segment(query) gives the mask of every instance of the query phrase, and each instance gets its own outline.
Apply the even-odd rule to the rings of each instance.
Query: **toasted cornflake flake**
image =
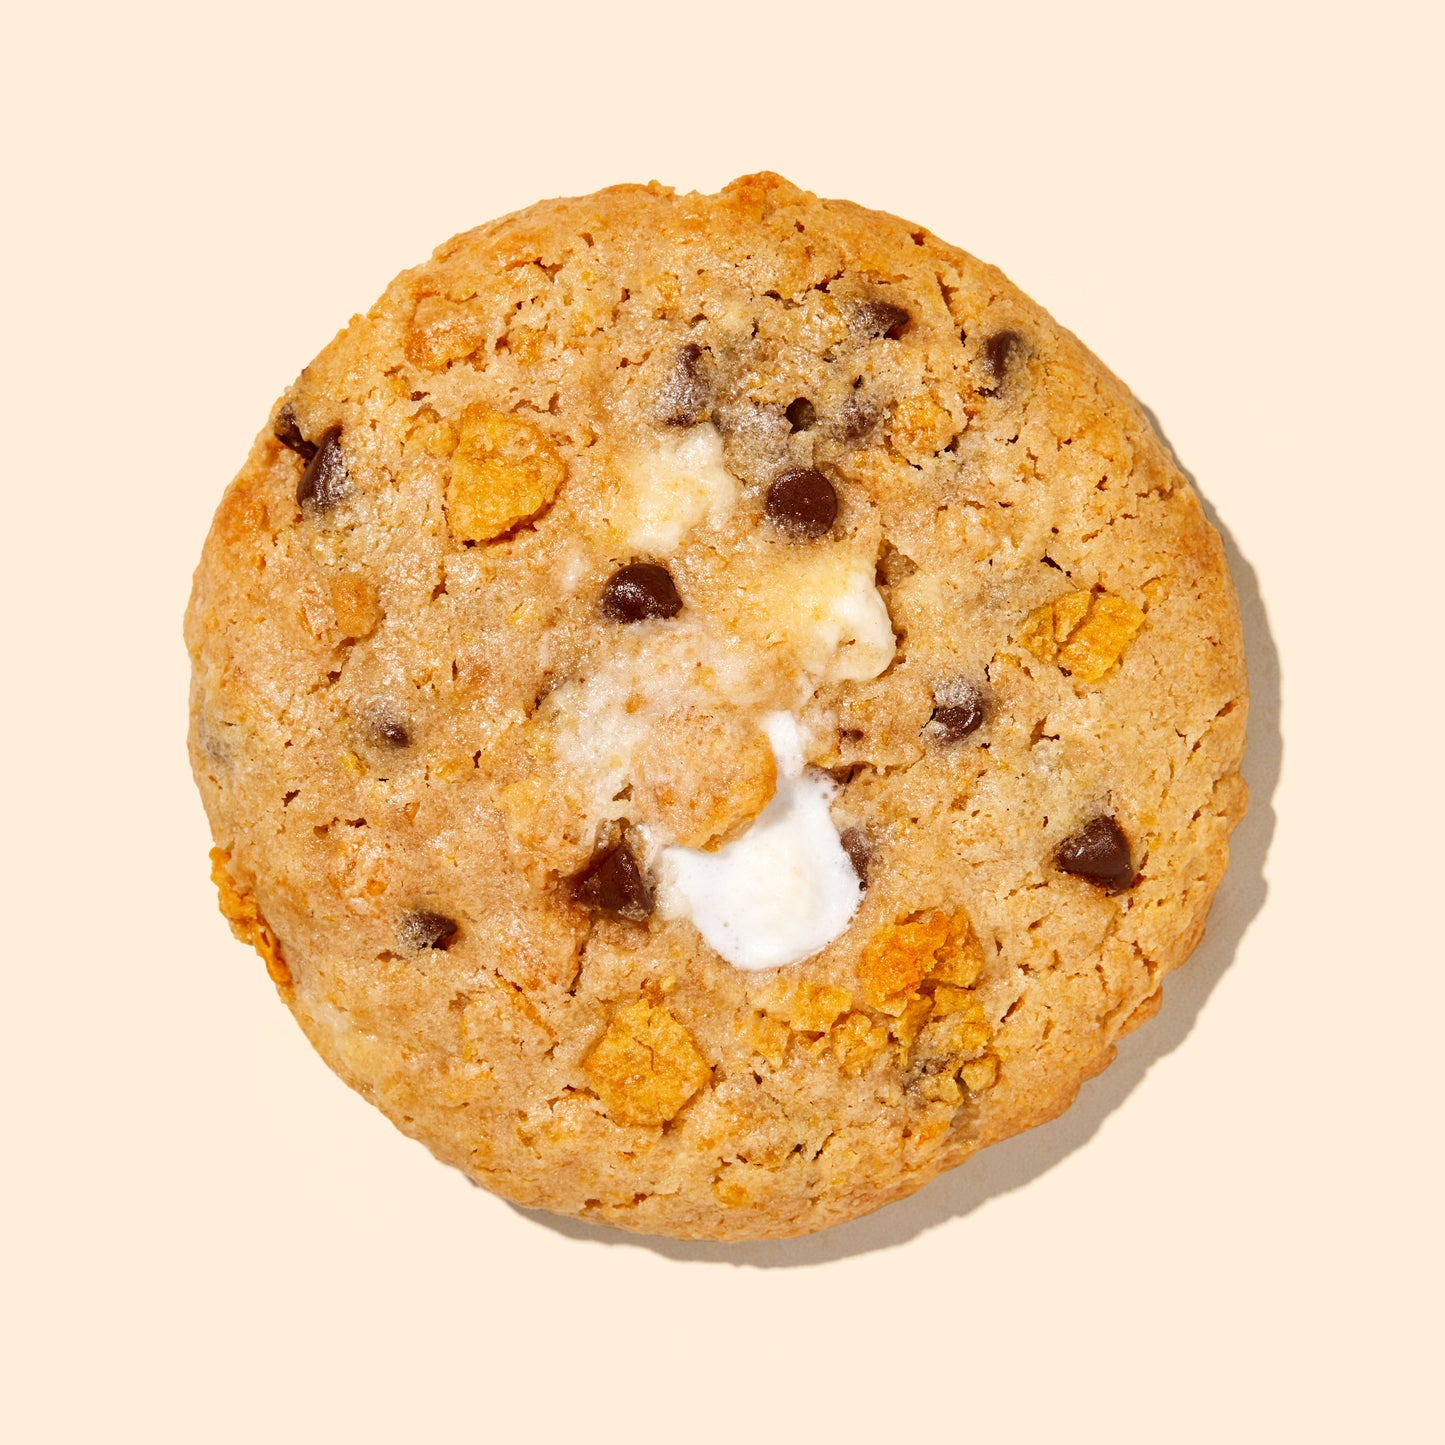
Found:
[[[797,1031],[823,1034],[852,1004],[852,995],[845,989],[790,979],[785,976],[778,979],[759,995],[759,1001],[767,1013],[784,1021]]]
[[[423,436],[423,449],[430,456],[438,460],[453,456],[459,442],[459,434],[456,427],[450,422],[440,421],[426,427]]]
[[[495,538],[542,511],[553,499],[564,478],[567,468],[540,429],[528,422],[474,403],[464,411],[447,494],[447,517],[452,535],[461,541],[482,542]]]
[[[929,393],[923,392],[901,400],[894,409],[890,437],[895,448],[912,462],[941,450],[952,439],[958,429],[949,412]]]
[[[609,1115],[618,1123],[645,1126],[666,1124],[710,1079],[711,1071],[688,1030],[661,1006],[641,997],[615,1011],[611,1023],[583,1066]]]
[[[345,572],[334,577],[330,584],[330,598],[337,627],[343,637],[359,640],[365,639],[374,631],[382,616],[378,590],[374,582],[357,573]]]
[[[1058,661],[1060,665],[1085,682],[1098,681],[1116,663],[1127,646],[1142,628],[1145,618],[1144,612],[1125,600],[1104,594],[1096,598],[1087,618],[1060,650]]]
[[[866,946],[860,969],[860,982],[865,1003],[879,1011],[899,1018],[904,1012],[912,995],[925,980],[934,979],[967,987],[976,981],[982,966],[982,955],[966,915],[960,910],[951,917],[936,909],[883,928]]]
[[[1017,635],[1018,644],[1042,662],[1053,662],[1057,659],[1058,647],[1054,631],[1054,604],[1050,603],[1037,608],[1027,616]]]
[[[1088,613],[1092,596],[1090,592],[1081,590],[1066,594],[1056,600],[1053,607],[1054,628],[1053,633],[1056,642],[1062,646]]]
[[[885,927],[866,946],[860,969],[860,982],[865,1001],[876,1010],[896,1016],[902,1013],[909,996],[928,975],[933,966],[935,953],[944,946],[948,933],[948,917],[939,910],[926,915]]]
[[[831,1030],[828,1036],[828,1045],[844,1072],[851,1075],[859,1074],[888,1047],[889,1033],[887,1029],[874,1023],[866,1014],[856,1011],[849,1014]]]
[[[955,985],[962,988],[972,988],[977,982],[983,969],[984,959],[983,952],[967,916],[962,910],[957,910],[950,919],[947,937],[935,956],[935,963],[929,976],[943,984]]]
[[[930,1053],[936,1056],[962,1056],[974,1054],[989,1042],[991,1034],[981,1007],[950,1015],[929,1026],[928,1042]]]
[[[1030,612],[1018,634],[1018,643],[1041,661],[1053,662],[1084,682],[1097,682],[1112,668],[1144,624],[1145,614],[1127,600],[1104,593],[1074,590]]]
[[[238,939],[251,945],[262,959],[273,982],[280,988],[291,988],[293,981],[291,973],[282,956],[278,940],[262,914],[252,895],[237,888],[228,871],[229,852],[214,847],[209,854],[212,864],[211,878],[218,890],[220,910]]]
[[[934,1009],[934,1000],[923,994],[913,994],[902,1011],[889,1025],[890,1035],[901,1045],[906,1053],[924,1024],[930,1017]]]
[[[976,1011],[976,1017],[980,1020],[984,1018],[983,1010],[976,1000],[974,993],[970,989],[941,984],[934,990],[934,1014],[940,1018],[967,1012],[971,1015]]]
[[[940,1103],[950,1106],[955,1106],[961,1102],[963,1095],[955,1076],[947,1071],[922,1077],[915,1086],[918,1095],[930,1103]]]
[[[459,302],[436,296],[428,296],[419,302],[412,322],[403,343],[404,354],[414,364],[427,370],[438,371],[445,369],[449,363],[469,355],[484,342],[487,331],[487,319],[477,302]]]
[[[965,1065],[960,1072],[960,1078],[970,1092],[977,1093],[993,1087],[999,1076],[1000,1062],[997,1056],[990,1054]]]
[[[786,1023],[763,1013],[753,1013],[749,1017],[744,1028],[744,1035],[750,1047],[769,1064],[776,1069],[781,1066],[785,1058],[791,1033]]]
[[[720,1202],[730,1207],[744,1207],[750,1202],[750,1196],[745,1186],[731,1176],[739,1172],[733,1168],[728,1168],[714,1179],[713,1192]]]

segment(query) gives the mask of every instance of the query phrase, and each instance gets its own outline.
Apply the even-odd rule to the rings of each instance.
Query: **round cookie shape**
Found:
[[[1057,1115],[1160,1003],[1162,979],[1195,948],[1239,818],[1247,691],[1237,606],[1220,542],[1139,405],[1106,367],[997,271],[904,220],[809,194],[764,173],[705,197],[648,184],[540,204],[452,239],[340,333],[275,404],[207,536],[185,624],[193,671],[190,753],[212,829],[220,906],[328,1065],[436,1155],[512,1201],[635,1230],[694,1239],[803,1235],[899,1199],[987,1145]]]

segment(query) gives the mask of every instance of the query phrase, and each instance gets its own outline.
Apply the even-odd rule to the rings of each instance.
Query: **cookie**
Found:
[[[1132,395],[1096,358],[994,269],[898,218],[815,197],[765,173],[706,197],[639,185],[539,205],[452,239],[349,324],[280,398],[214,517],[185,624],[193,668],[190,753],[213,831],[220,905],[328,1065],[440,1158],[516,1202],[640,1231],[721,1240],[801,1235],[899,1199],[984,1146],[1057,1115],[1161,1001],[1161,981],[1197,944],[1244,802],[1245,673],[1236,603],[1220,541]]]

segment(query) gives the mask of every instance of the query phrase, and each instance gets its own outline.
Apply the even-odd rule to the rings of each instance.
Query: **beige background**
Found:
[[[4,1266],[0,1422],[15,1441],[750,1440],[1439,1440],[1440,866],[1441,301],[1439,7],[1423,5],[711,5],[467,6],[15,6],[5,27],[5,661]],[[651,1243],[517,1212],[429,1160],[325,1071],[215,910],[203,817],[183,759],[186,665],[179,629],[190,573],[213,507],[280,389],[346,319],[448,234],[537,198],[649,177],[705,190],[764,166],[818,191],[897,211],[1001,265],[1114,367],[1150,406],[1225,528],[1244,606],[1255,703],[1247,768],[1255,799],[1205,943],[1152,1023],[1062,1121],[995,1150],[903,1205],[811,1241],[739,1248]]]

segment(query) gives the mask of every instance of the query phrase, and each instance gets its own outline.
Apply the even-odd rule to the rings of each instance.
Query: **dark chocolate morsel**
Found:
[[[935,706],[931,719],[941,740],[951,742],[961,740],[977,730],[985,719],[985,706],[982,694],[971,685],[955,683],[948,691],[951,701]]]
[[[653,911],[653,897],[636,859],[627,843],[623,841],[612,848],[594,856],[585,870],[571,880],[570,895],[574,901],[591,910],[609,912],[636,922],[644,921]]]
[[[458,925],[455,920],[436,912],[428,910],[414,910],[404,914],[398,922],[398,937],[407,948],[418,952],[430,949],[445,950],[450,946],[458,931]]]
[[[1013,353],[1022,345],[1022,338],[1013,330],[1005,330],[989,337],[984,344],[983,352],[985,362],[995,382],[1003,382]]]
[[[660,410],[665,425],[683,427],[693,426],[707,419],[713,399],[711,384],[703,368],[703,348],[696,343],[688,342],[679,349],[672,373],[663,389]]]
[[[315,444],[305,439],[296,420],[293,408],[290,403],[285,403],[277,414],[273,426],[273,435],[278,442],[308,462],[315,456],[317,449]]]
[[[816,411],[812,402],[807,397],[799,397],[789,404],[784,413],[793,433],[809,430],[816,423]]]
[[[892,339],[898,339],[903,329],[911,319],[910,313],[902,307],[884,300],[869,300],[860,304],[855,314],[860,328],[875,336],[886,336]]]
[[[634,562],[618,569],[604,586],[600,607],[603,615],[612,621],[632,623],[651,618],[672,618],[682,609],[682,602],[669,571],[660,565],[646,562]]]
[[[856,441],[868,433],[878,421],[878,413],[872,405],[855,394],[844,405],[838,420],[838,428],[844,441]]]
[[[798,538],[811,539],[822,537],[831,529],[837,515],[837,497],[834,487],[822,474],[813,469],[790,469],[773,480],[766,497],[765,511],[768,518],[777,528]]]
[[[860,887],[866,889],[868,882],[868,871],[872,851],[865,835],[860,828],[853,827],[845,830],[840,836],[840,842],[859,880]]]
[[[1100,815],[1062,842],[1056,851],[1056,863],[1060,870],[1079,876],[1117,892],[1130,887],[1135,880],[1128,839],[1112,816]]]
[[[374,737],[379,742],[391,748],[400,749],[409,747],[411,743],[410,733],[403,723],[393,718],[387,717],[377,721],[373,728]]]
[[[296,495],[297,502],[318,512],[328,511],[340,501],[347,491],[348,473],[340,442],[342,427],[334,426],[324,433],[313,456],[308,463],[298,483]]]

